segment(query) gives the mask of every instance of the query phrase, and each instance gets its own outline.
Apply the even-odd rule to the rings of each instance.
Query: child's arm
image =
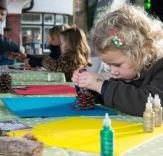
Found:
[[[71,81],[71,78],[73,73],[77,68],[74,62],[75,61],[71,59],[73,58],[66,56],[68,57],[62,57],[62,56],[60,57],[56,60],[52,59],[52,58],[48,56],[44,58],[42,62],[43,67],[50,71],[59,72],[63,72],[65,74],[66,78],[67,81]]]
[[[24,53],[24,47],[23,47],[12,40],[2,35],[0,35],[0,44],[1,42],[0,50],[1,52],[5,52],[9,51],[19,53],[19,52]]]
[[[138,116],[142,116],[145,108],[145,104],[147,100],[149,93],[153,94],[151,95],[158,94],[160,97],[162,101],[163,99],[163,70],[159,72],[158,73],[154,75],[153,74],[151,79],[148,78],[142,81],[139,87],[135,87],[137,86],[132,83],[129,84],[119,80],[111,79],[109,81],[105,80],[102,86],[101,93],[101,94],[104,101],[104,104],[109,107],[113,107],[121,111],[129,114]]]
[[[43,58],[42,62],[42,66],[48,70],[53,71],[57,70],[56,69],[57,63],[57,61],[53,60],[51,57],[47,56]]]
[[[85,87],[100,93],[102,96],[105,105],[109,107],[113,107],[118,109],[123,112],[134,115],[138,116],[142,116],[143,113],[145,108],[145,103],[150,92],[152,95],[157,94],[159,95],[162,100],[163,100],[163,70],[162,65],[158,65],[158,67],[155,67],[147,73],[146,72],[145,77],[133,81],[129,83],[126,82],[121,80],[115,79],[105,80],[104,83],[102,78],[97,74],[88,72],[79,73],[76,71],[73,76],[72,80],[77,83],[81,87]]]

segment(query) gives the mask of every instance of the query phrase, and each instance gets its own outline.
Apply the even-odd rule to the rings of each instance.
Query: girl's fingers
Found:
[[[72,77],[71,80],[76,83],[78,83],[78,82],[77,78]]]
[[[79,88],[80,87],[84,87],[82,88],[87,87],[87,84],[85,83],[78,83]]]

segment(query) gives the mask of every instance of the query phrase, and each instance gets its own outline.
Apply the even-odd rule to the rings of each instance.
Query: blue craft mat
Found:
[[[21,117],[61,117],[80,116],[104,116],[105,113],[108,113],[110,115],[116,115],[117,113],[112,111],[108,109],[101,108],[97,106],[93,109],[89,110],[75,110],[75,107],[74,109],[76,98],[74,97],[14,97],[12,98],[3,98],[2,100],[3,102],[10,111]]]

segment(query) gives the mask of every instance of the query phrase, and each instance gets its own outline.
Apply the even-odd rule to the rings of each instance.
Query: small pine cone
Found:
[[[10,75],[7,73],[2,73],[0,76],[0,93],[6,93],[11,91],[11,84],[12,80]]]

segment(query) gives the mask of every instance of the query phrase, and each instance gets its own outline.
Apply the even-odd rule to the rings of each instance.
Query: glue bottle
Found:
[[[153,106],[154,102],[154,99],[151,93],[150,92],[147,100],[149,99],[152,105],[152,109],[154,105]],[[153,125],[155,128],[155,118],[154,116]],[[155,113],[153,109],[153,114],[155,117]]]
[[[151,94],[150,92],[148,98],[149,100],[150,98],[150,101],[153,105],[154,99]]]
[[[160,101],[159,95],[156,94],[154,98],[154,105],[155,119],[155,125],[156,127],[160,127],[162,123],[162,109]]]
[[[114,154],[114,131],[112,129],[111,125],[111,121],[108,115],[108,113],[106,113],[105,116],[103,123],[103,127],[100,133],[101,149],[101,156],[113,156]]]
[[[153,132],[154,131],[155,123],[155,112],[153,110],[151,101],[150,97],[148,97],[145,110],[143,114],[143,120],[144,132]]]

